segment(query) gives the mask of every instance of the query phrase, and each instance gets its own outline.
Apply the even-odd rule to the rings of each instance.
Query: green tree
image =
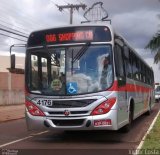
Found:
[[[152,50],[150,51],[155,53],[154,62],[154,63],[158,64],[156,63],[160,62],[160,31],[158,31],[149,42],[146,47],[147,48],[151,49]]]
[[[159,61],[160,63],[160,30],[158,30],[158,31],[149,42],[146,47],[147,48],[148,48],[152,51],[150,52],[154,52],[155,53],[154,62],[154,63],[158,64]],[[157,15],[157,16],[159,19],[160,21],[160,14]],[[160,3],[160,0],[159,1]]]

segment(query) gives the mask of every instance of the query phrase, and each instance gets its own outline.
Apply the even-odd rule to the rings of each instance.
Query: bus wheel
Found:
[[[129,111],[129,116],[128,120],[129,118],[129,123],[123,127],[121,129],[122,132],[125,133],[129,132],[130,131],[133,119],[133,105],[132,103]]]
[[[147,110],[146,115],[150,115],[151,113],[152,108],[151,105],[151,100],[149,101],[148,112]]]

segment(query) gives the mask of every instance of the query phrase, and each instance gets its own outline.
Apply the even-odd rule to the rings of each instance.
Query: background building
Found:
[[[24,74],[20,74],[10,73],[8,69],[6,69],[10,67],[10,57],[8,56],[0,56],[0,105],[19,104],[25,103],[24,102]],[[24,69],[24,63],[25,65],[24,57],[16,57],[16,68],[19,68]]]

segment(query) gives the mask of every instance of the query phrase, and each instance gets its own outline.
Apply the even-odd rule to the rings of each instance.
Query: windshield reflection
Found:
[[[61,47],[49,49],[48,53],[46,49],[33,51],[30,52],[30,69],[28,77],[28,86],[31,92],[35,93],[39,93],[49,95],[74,95],[87,93],[91,93],[105,90],[110,87],[113,81],[112,61],[111,50],[111,45],[93,45],[87,44],[83,46]]]

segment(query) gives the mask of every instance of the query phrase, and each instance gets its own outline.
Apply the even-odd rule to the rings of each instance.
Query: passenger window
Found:
[[[132,58],[133,62],[132,66],[133,72],[133,77],[134,79],[138,79],[138,69],[137,65],[138,67],[137,63],[138,63],[135,55],[133,55],[133,60]]]
[[[116,45],[115,48],[115,57],[116,69],[116,73],[118,77],[124,77],[125,76],[124,72],[123,59],[122,52],[122,48],[118,45]]]
[[[132,78],[132,65],[131,54],[129,50],[128,53],[129,51],[128,55],[129,55],[128,59],[126,59],[126,75],[128,78]]]

